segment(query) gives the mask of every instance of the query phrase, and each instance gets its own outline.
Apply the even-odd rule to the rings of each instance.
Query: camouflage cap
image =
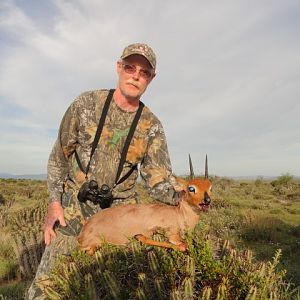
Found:
[[[151,47],[150,47],[146,44],[139,43],[135,43],[130,45],[125,48],[122,54],[121,59],[123,59],[131,55],[136,54],[144,56],[149,62],[153,69],[157,68],[156,67],[156,57]]]

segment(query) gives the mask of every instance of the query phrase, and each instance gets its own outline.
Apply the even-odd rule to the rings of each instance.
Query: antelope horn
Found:
[[[207,155],[206,153],[205,166],[205,179],[208,179],[208,164]]]
[[[190,174],[190,179],[194,179],[194,173],[191,157],[189,153],[189,160]]]

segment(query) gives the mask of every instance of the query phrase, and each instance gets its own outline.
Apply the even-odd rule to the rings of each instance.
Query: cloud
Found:
[[[145,3],[133,0],[125,6],[122,1],[66,1],[55,0],[51,1],[7,1],[0,4],[0,117],[0,126],[6,130],[0,134],[4,145],[1,149],[0,170],[18,173],[43,172],[62,115],[73,98],[85,90],[114,87],[116,81],[115,64],[123,49],[127,44],[138,41],[148,42],[158,55],[158,74],[144,96],[144,101],[160,118],[167,134],[170,153],[175,173],[181,174],[187,171],[187,154],[191,153],[200,170],[206,153],[208,153],[212,173],[220,175],[277,175],[287,171],[299,176],[300,171],[295,161],[299,161],[298,125],[299,107],[298,103],[300,70],[299,39],[299,4],[291,0],[281,2],[255,1],[247,2],[241,1],[211,2],[190,0],[176,3],[170,0]],[[13,154],[17,158],[9,160],[9,154]]]

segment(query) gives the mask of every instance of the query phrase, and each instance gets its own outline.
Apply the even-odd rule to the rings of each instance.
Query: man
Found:
[[[83,93],[70,105],[62,120],[57,140],[50,155],[48,165],[48,179],[49,201],[48,212],[44,227],[44,235],[46,247],[34,281],[29,290],[29,299],[43,299],[43,288],[47,282],[47,277],[57,257],[67,253],[76,246],[76,237],[79,233],[85,220],[100,209],[99,202],[87,200],[79,196],[79,191],[85,195],[90,191],[89,186],[90,181],[96,182],[97,190],[104,185],[108,187],[113,199],[111,205],[137,202],[135,187],[138,174],[137,165],[140,165],[140,174],[152,197],[169,204],[174,204],[178,201],[176,192],[170,182],[171,176],[171,166],[165,136],[161,123],[148,107],[142,107],[140,99],[155,76],[156,62],[156,57],[153,51],[148,45],[136,43],[126,47],[117,65],[118,82],[115,91],[99,90]],[[124,145],[138,111],[140,116],[128,149],[126,153]],[[95,139],[99,121],[104,116],[104,121],[99,140]],[[107,114],[103,113],[105,105],[111,95],[112,100],[108,107]],[[119,163],[124,153],[126,158],[121,168]]]

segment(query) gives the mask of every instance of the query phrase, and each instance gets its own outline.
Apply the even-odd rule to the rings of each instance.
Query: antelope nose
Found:
[[[205,192],[204,195],[204,203],[205,205],[209,205],[211,201],[211,200],[207,192]]]

